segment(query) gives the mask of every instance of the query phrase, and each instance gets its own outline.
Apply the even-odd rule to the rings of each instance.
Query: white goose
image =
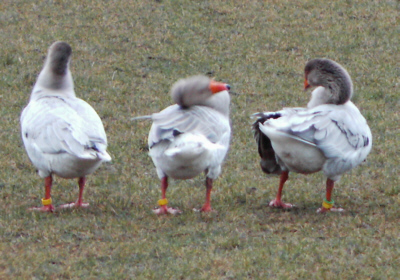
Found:
[[[347,71],[340,64],[328,59],[313,59],[305,65],[305,89],[316,86],[311,98],[306,108],[286,108],[281,111],[254,114],[258,117],[253,126],[261,160],[261,167],[264,172],[269,173],[281,174],[279,188],[276,198],[269,205],[273,207],[292,208],[291,204],[283,203],[281,199],[283,186],[287,179],[289,171],[307,174],[322,170],[327,178],[326,185],[326,198],[318,212],[335,211],[344,211],[340,208],[335,208],[331,195],[335,181],[339,180],[342,174],[359,165],[368,155],[372,146],[372,135],[365,119],[357,108],[350,100],[353,93],[352,81]]]
[[[31,94],[29,105],[22,111],[21,120],[21,132],[24,145],[30,159],[38,170],[39,175],[45,179],[45,196],[42,200],[43,207],[31,208],[33,210],[50,212],[54,210],[51,197],[52,178],[53,174],[63,178],[79,178],[79,196],[76,202],[60,206],[61,208],[74,207],[87,207],[88,203],[82,203],[82,196],[86,180],[85,176],[95,171],[102,162],[110,161],[112,157],[106,152],[107,140],[101,120],[95,111],[89,104],[75,96],[73,81],[69,67],[72,51],[71,46],[64,42],[55,42],[49,47],[48,55]]]
[[[228,150],[231,131],[229,117],[229,107],[230,99],[228,91],[231,87],[226,84],[216,82],[204,76],[194,76],[189,78],[180,80],[173,85],[171,92],[172,98],[176,104],[168,107],[162,111],[149,116],[139,117],[134,119],[146,118],[152,119],[153,123],[148,137],[149,153],[154,163],[161,182],[162,199],[158,201],[160,208],[153,210],[156,214],[176,214],[182,211],[167,206],[166,192],[168,185],[168,177],[176,179],[187,179],[195,177],[202,172],[206,172],[206,200],[200,211],[207,212],[211,211],[210,196],[213,180],[217,178],[221,171],[221,165]]]

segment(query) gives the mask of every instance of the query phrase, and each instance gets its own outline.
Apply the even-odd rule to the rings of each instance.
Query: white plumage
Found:
[[[290,208],[291,204],[286,204],[281,201],[281,192],[289,171],[307,174],[322,170],[327,178],[327,197],[325,205],[320,211],[339,210],[329,205],[334,182],[340,179],[341,175],[359,165],[368,155],[372,146],[372,135],[365,119],[357,108],[350,100],[352,93],[352,85],[350,77],[345,69],[335,62],[325,59],[318,59],[308,62],[305,72],[306,76],[305,87],[318,86],[312,93],[312,97],[307,108],[286,108],[281,111],[254,114],[259,118],[254,124],[255,134],[259,147],[259,151],[261,158],[261,166],[266,173],[281,173],[281,182],[277,197],[270,205],[275,207]]]
[[[111,157],[107,152],[107,139],[101,119],[89,104],[75,96],[72,77],[69,67],[70,58],[72,50],[68,44],[63,42],[56,42],[51,46],[44,66],[33,89],[29,103],[22,113],[21,118],[21,132],[24,145],[30,159],[38,170],[40,176],[46,178],[46,193],[43,204],[49,203],[52,177],[53,174],[63,178],[79,178],[81,191],[77,203],[67,205],[69,206],[87,206],[80,201],[84,186],[85,176],[95,171],[102,162],[110,161]],[[52,211],[54,208],[51,203],[35,209],[43,211]]]
[[[230,100],[228,91],[229,85],[215,82],[204,76],[196,76],[176,82],[171,91],[172,97],[177,104],[170,106],[158,113],[148,116],[153,122],[148,139],[150,151],[149,153],[156,167],[158,176],[161,180],[162,198],[159,202],[160,208],[154,212],[160,214],[170,213],[175,214],[181,211],[166,206],[165,192],[168,186],[167,178],[182,179],[192,178],[203,172],[207,173],[206,186],[207,190],[206,201],[201,211],[211,211],[210,194],[212,187],[212,181],[220,175],[222,163],[228,150],[230,138],[229,105]]]
[[[283,164],[290,171],[302,173],[310,173],[322,170],[327,177],[335,181],[338,180],[343,173],[359,165],[366,157],[370,151],[372,142],[372,136],[366,121],[357,108],[350,100],[342,105],[337,105],[327,104],[308,109],[285,109],[280,111],[281,117],[277,119],[271,119],[260,125],[260,130],[271,139],[275,151],[283,162]],[[290,141],[291,144],[286,143]]]
[[[178,105],[173,105],[158,113],[153,115],[153,124],[150,131],[148,140],[150,149],[150,154],[157,169],[158,176],[161,178],[167,176],[177,179],[188,179],[196,176],[203,171],[208,170],[207,176],[212,179],[216,179],[220,173],[222,163],[228,150],[230,137],[230,128],[229,117],[207,106],[192,106],[188,108],[182,108]],[[219,94],[229,96],[227,92],[217,93]]]

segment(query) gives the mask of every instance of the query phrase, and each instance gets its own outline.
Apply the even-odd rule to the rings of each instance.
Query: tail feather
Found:
[[[140,116],[132,118],[130,119],[133,121],[147,119],[152,119],[152,115],[147,115],[143,116]]]
[[[258,148],[258,152],[261,158],[260,163],[261,168],[265,173],[270,174],[279,174],[283,171],[280,166],[277,162],[275,152],[272,146],[271,141],[260,129],[260,125],[263,125],[264,122],[271,118],[275,119],[280,117],[282,115],[278,113],[257,113],[252,116],[258,117],[252,126],[254,133],[254,137],[256,141]]]
[[[197,157],[205,151],[205,147],[202,145],[198,143],[188,143],[188,144],[176,147],[173,147],[168,149],[164,152],[166,156],[173,157],[178,157],[184,159],[189,159]]]
[[[104,151],[105,152],[99,153],[98,154],[99,158],[102,159],[103,162],[110,162],[112,158],[111,157],[108,153]]]
[[[225,149],[223,145],[211,143],[208,139],[203,136],[187,134],[179,134],[179,139],[175,143],[176,145],[168,149],[164,152],[166,156],[175,157],[179,157],[183,159],[193,159],[201,155],[207,151],[213,153],[217,150],[221,149]]]

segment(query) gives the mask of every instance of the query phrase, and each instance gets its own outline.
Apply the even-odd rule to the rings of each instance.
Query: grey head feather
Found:
[[[68,43],[64,42],[54,42],[49,49],[49,56],[48,58],[50,66],[51,72],[55,75],[63,76],[66,75],[69,66],[70,58],[72,53],[72,49],[70,45]]]
[[[34,88],[35,95],[41,94],[35,90],[46,88],[44,89],[55,90],[64,89],[69,90],[71,95],[74,95],[73,90],[73,81],[71,73],[69,69],[70,59],[71,61],[72,50],[71,46],[67,43],[58,41],[52,44],[49,49],[47,57],[42,70],[38,77],[37,81]]]
[[[320,86],[324,87],[329,90],[331,95],[328,99],[327,104],[336,104],[338,105],[346,103],[347,101],[351,99],[353,92],[353,86],[351,78],[346,69],[336,62],[329,59],[314,59],[309,61],[306,65],[304,70],[306,78],[311,86]]]
[[[197,75],[184,79],[179,80],[172,86],[171,93],[172,98],[175,103],[184,108],[197,105],[204,105],[207,99],[213,95],[209,87],[210,83],[210,79],[206,76],[201,75]]]
[[[175,103],[184,109],[188,108],[192,106],[204,106],[212,108],[217,111],[221,113],[225,116],[229,116],[229,111],[230,97],[228,91],[222,91],[218,93],[213,94],[210,88],[211,79],[206,76],[202,75],[198,75],[177,81],[173,86],[171,90],[171,95]]]

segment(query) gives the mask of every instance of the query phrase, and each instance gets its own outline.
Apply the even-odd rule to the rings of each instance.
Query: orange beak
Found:
[[[304,90],[306,90],[310,87],[311,87],[308,82],[307,77],[304,82]]]
[[[209,87],[212,93],[215,94],[221,92],[221,91],[230,90],[231,87],[227,84],[219,82],[217,82],[213,80],[211,80]]]

